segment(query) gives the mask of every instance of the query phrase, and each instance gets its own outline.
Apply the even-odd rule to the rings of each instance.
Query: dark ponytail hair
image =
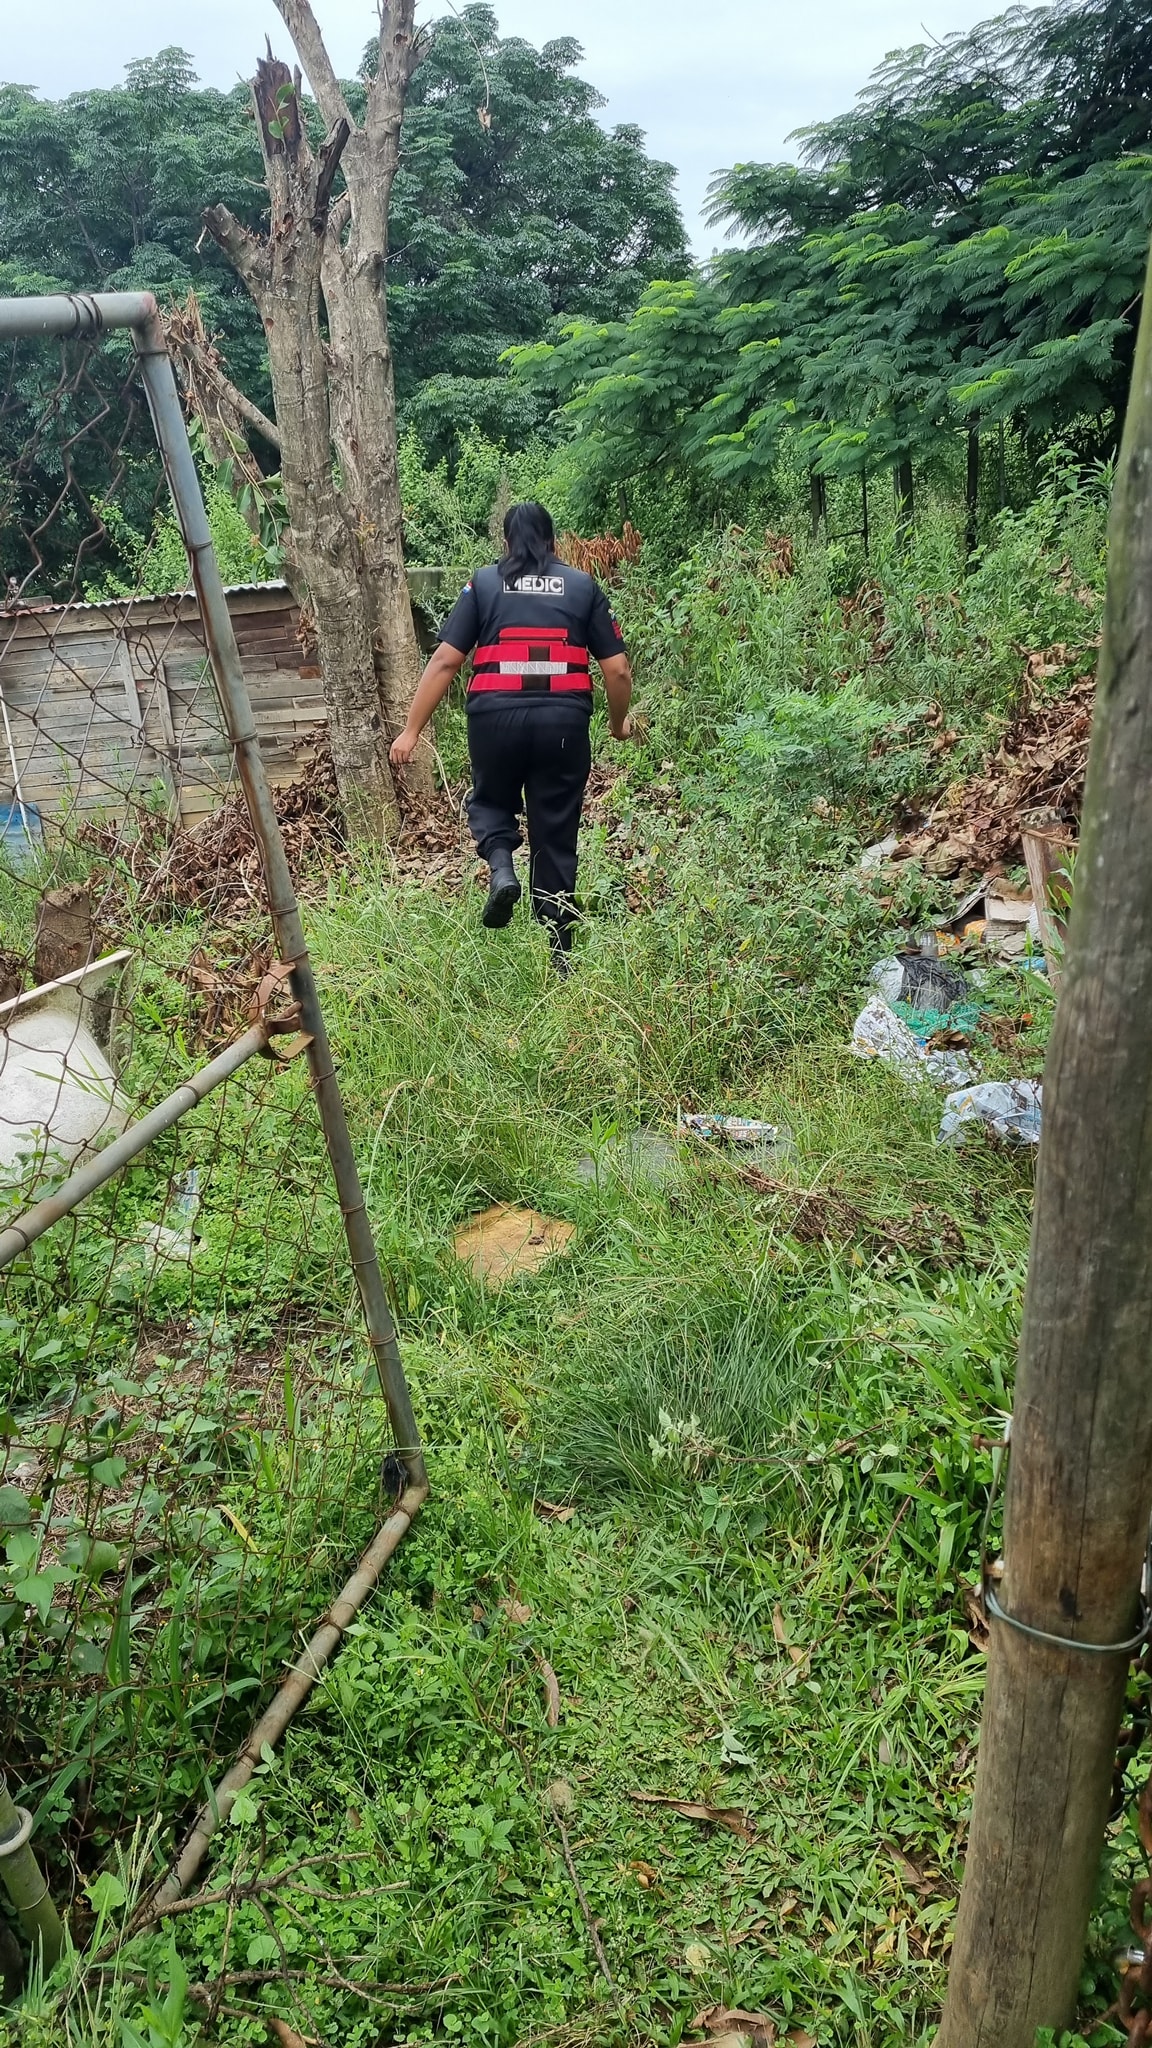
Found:
[[[533,500],[513,505],[504,518],[505,553],[500,565],[505,581],[514,583],[525,573],[543,574],[555,554],[556,538],[552,517],[543,505]]]

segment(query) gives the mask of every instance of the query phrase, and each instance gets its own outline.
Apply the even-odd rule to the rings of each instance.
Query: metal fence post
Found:
[[[141,317],[131,325],[152,418],[189,560],[213,673],[262,860],[274,929],[282,959],[291,965],[290,987],[299,1006],[301,1026],[311,1037],[308,1060],[370,1342],[399,1453],[414,1486],[427,1483],[417,1427],[357,1166],[277,816],[262,761],[243,669],[210,534],[205,506],[155,299],[145,293]]]

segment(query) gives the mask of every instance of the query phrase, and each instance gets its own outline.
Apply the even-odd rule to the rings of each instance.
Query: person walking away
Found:
[[[557,966],[566,973],[574,931],[579,819],[591,764],[589,729],[593,700],[590,657],[601,667],[612,734],[620,741],[630,737],[631,668],[623,640],[600,585],[557,558],[553,520],[543,505],[530,501],[512,506],[504,520],[505,552],[501,560],[476,572],[442,626],[440,641],[417,686],[404,729],[390,747],[391,762],[399,769],[409,763],[424,729],[470,653],[473,657],[467,696],[467,726],[472,785],[466,808],[477,850],[490,866],[490,887],[481,922],[490,929],[506,926],[522,893],[512,856],[521,842],[520,813],[526,817],[532,912],[548,929]]]

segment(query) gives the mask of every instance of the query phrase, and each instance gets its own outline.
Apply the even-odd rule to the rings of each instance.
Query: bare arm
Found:
[[[631,737],[631,723],[628,716],[633,684],[631,666],[626,653],[604,656],[599,663],[604,683],[611,732],[616,739],[623,740]]]
[[[436,709],[447,694],[452,682],[466,659],[466,653],[442,642],[430,659],[419,681],[410,706],[405,727],[391,745],[390,759],[394,767],[403,767],[411,760],[422,733]]]

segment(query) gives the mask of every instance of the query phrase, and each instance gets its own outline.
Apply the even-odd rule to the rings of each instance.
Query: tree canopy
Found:
[[[583,52],[571,37],[536,48],[524,40],[500,37],[494,9],[477,3],[435,25],[409,91],[386,272],[401,409],[438,453],[466,426],[515,442],[532,429],[541,408],[526,388],[511,383],[499,359],[510,346],[541,337],[556,318],[624,319],[650,280],[683,275],[689,266],[670,165],[651,160],[636,127],[605,128],[595,117],[603,99],[575,70]],[[163,298],[195,288],[237,383],[266,411],[270,401],[263,336],[247,295],[201,226],[204,207],[222,202],[245,226],[261,229],[268,204],[247,86],[225,93],[200,86],[187,53],[173,48],[129,66],[123,85],[51,102],[18,85],[0,86],[0,291],[155,287]],[[363,83],[347,86],[350,106],[363,99]]]
[[[263,339],[249,301],[213,244],[202,245],[202,209],[217,198],[254,221],[264,202],[260,159],[244,86],[225,93],[199,86],[188,54],[169,48],[128,66],[124,85],[47,102],[22,85],[0,85],[0,289],[9,293],[68,289],[155,289],[161,296],[198,290],[208,325],[220,331],[235,373],[265,403]]]
[[[428,53],[412,79],[405,113],[403,154],[394,194],[388,289],[402,411],[437,452],[454,430],[475,425],[495,439],[518,439],[537,415],[524,386],[511,385],[499,362],[505,349],[544,335],[557,317],[617,320],[627,317],[652,279],[684,276],[688,268],[683,226],[673,193],[674,168],[647,157],[641,130],[628,124],[606,130],[595,116],[604,99],[575,69],[583,54],[574,38],[555,39],[539,50],[519,38],[501,38],[494,8],[475,3],[437,25]]]
[[[618,475],[676,458],[710,477],[748,479],[770,469],[787,428],[818,472],[855,471],[928,451],[950,435],[1012,417],[1030,432],[1067,429],[1078,418],[1116,419],[1123,403],[1152,219],[1152,20],[1141,0],[1059,0],[1051,9],[1014,9],[964,35],[890,55],[846,116],[800,131],[800,165],[738,164],[713,184],[713,219],[744,239],[715,259],[702,279],[655,283],[627,322],[571,323],[559,345],[540,344],[517,359],[526,379],[564,401],[575,430],[585,436],[591,472],[611,459]]]

